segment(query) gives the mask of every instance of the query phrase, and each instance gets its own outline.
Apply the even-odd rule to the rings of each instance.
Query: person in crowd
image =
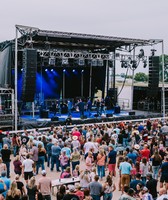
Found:
[[[34,142],[32,144],[32,148],[30,149],[29,156],[30,154],[32,161],[33,159],[34,164],[33,165],[33,171],[35,176],[36,172],[36,167],[38,160],[38,150],[39,152],[38,148]]]
[[[60,157],[61,149],[59,145],[58,146],[58,142],[55,142],[54,146],[51,142],[50,144],[51,150],[51,171],[53,171],[54,167],[55,164],[56,166],[56,171],[59,172],[60,172],[60,158],[59,160]]]
[[[69,199],[77,200],[81,200],[79,198],[75,193],[75,186],[73,185],[69,185],[68,188],[69,189],[69,193],[66,193],[63,198],[63,200],[71,200]]]
[[[141,159],[143,160],[140,162],[140,167],[141,177],[143,182],[146,183],[146,174],[150,173],[149,172],[149,165],[147,161],[147,158],[145,157]]]
[[[103,185],[103,189],[104,193],[103,196],[103,200],[112,200],[113,197],[113,193],[116,189],[116,187],[112,180],[112,178],[109,174],[106,178],[106,181]]]
[[[164,188],[160,188],[159,193],[159,198],[158,196],[157,200],[167,200],[168,199],[168,195],[166,189]]]
[[[76,190],[74,194],[78,196],[80,200],[83,200],[84,198],[84,191],[81,191],[81,187],[80,184],[76,184],[76,187],[75,185]]]
[[[71,155],[72,171],[73,170],[75,170],[76,165],[79,165],[80,164],[80,160],[81,154],[80,156],[79,150],[76,146],[75,148],[74,146],[73,151]],[[75,137],[77,137],[76,135]]]
[[[11,182],[10,178],[7,178],[7,174],[6,171],[2,171],[4,172],[1,172],[1,179],[4,183],[6,187],[6,189],[4,193],[3,194],[5,197],[7,193],[7,192],[10,188],[11,184]]]
[[[88,171],[92,171],[91,170],[94,164],[94,158],[92,153],[90,152],[88,152],[88,156],[87,156],[86,160],[85,164],[86,162],[86,168]]]
[[[133,189],[131,188],[128,187],[130,186],[124,186],[124,192],[119,199],[120,200],[137,200],[133,197],[135,193]]]
[[[6,166],[7,172],[7,176],[9,179],[10,175],[10,163],[11,159],[10,158],[11,154],[11,150],[8,149],[8,145],[6,143],[3,147],[3,149],[1,151],[2,158],[3,162]]]
[[[19,158],[19,156],[18,154],[15,158],[14,162],[13,160],[14,170],[15,174],[17,174],[21,175],[22,171],[22,166],[21,168],[22,164]]]
[[[92,196],[93,200],[100,200],[101,194],[103,190],[102,184],[98,182],[99,178],[99,176],[97,175],[95,175],[94,181],[90,183],[89,183],[88,187],[90,191],[90,195]]]
[[[66,153],[65,149],[64,152],[63,150],[59,158],[62,171],[63,172],[66,168],[68,165],[69,158],[68,157],[66,154]]]
[[[3,136],[2,142],[3,140],[3,145],[6,144],[8,145],[8,149],[12,148],[11,147],[11,141],[10,136],[8,132],[7,131],[4,138]]]
[[[147,187],[143,187],[142,191],[140,196],[142,200],[149,200],[147,199],[153,200],[153,198],[151,194],[150,195],[149,191]]]
[[[164,188],[163,187],[164,182],[167,190],[168,190],[168,156],[167,158],[166,156],[164,161],[166,162],[163,162],[159,170],[159,175],[161,175],[160,180],[160,188]]]
[[[17,200],[21,198],[21,193],[19,189],[17,189],[17,185],[16,181],[13,181],[11,184],[11,186],[7,193],[6,198],[6,200]]]
[[[41,175],[42,173],[42,177],[39,179],[38,190],[42,193],[43,197],[44,200],[51,200],[51,189],[52,185],[51,180],[50,178],[46,176],[46,171],[44,170],[42,170]]]
[[[46,146],[47,156],[47,167],[51,167],[50,166],[52,155],[52,149],[53,143],[52,142],[52,138],[49,138],[48,142]]]
[[[72,172],[72,176],[75,177],[79,177],[80,173],[79,168],[80,170],[79,165],[76,165],[74,170]]]
[[[29,199],[34,200],[35,200],[36,193],[37,189],[36,180],[34,176],[30,178],[29,182],[26,186],[27,192],[27,196],[28,194]]]
[[[151,156],[152,162],[152,166],[153,178],[157,180],[158,178],[159,169],[162,162],[162,158],[158,151],[155,151],[153,155]]]
[[[26,192],[25,187],[22,181],[20,181],[20,176],[18,174],[15,176],[15,180],[17,185],[17,189],[19,189],[21,193],[21,198],[25,193],[26,195]]]
[[[63,185],[62,184],[59,188],[59,189],[56,195],[57,196],[57,200],[63,200],[64,197],[66,193],[66,187]]]
[[[6,166],[3,162],[1,156],[0,158],[0,174],[4,171],[8,170],[7,169]]]
[[[70,167],[66,167],[66,169],[61,173],[60,178],[70,178],[71,176],[71,172]]]
[[[23,175],[26,182],[26,184],[28,184],[28,180],[33,176],[33,167],[34,163],[32,159],[31,161],[29,154],[25,157],[27,158],[23,161],[22,166],[22,175]]]
[[[14,158],[18,153],[19,149],[21,145],[21,142],[19,136],[16,134],[14,134],[12,138],[12,143],[14,154]]]
[[[43,148],[41,144],[38,144],[38,159],[36,169],[36,174],[38,174],[39,169],[41,166],[42,170],[45,170],[45,164],[44,166],[45,160],[46,151],[45,148]]]
[[[80,173],[80,184],[82,189],[84,190],[88,188],[88,185],[91,181],[90,174],[90,170],[89,172],[86,168],[84,171],[83,169]]]
[[[148,173],[146,176],[147,179],[146,186],[147,187],[150,194],[152,195],[153,199],[156,199],[157,197],[157,180],[152,177],[152,174]]]
[[[131,181],[130,184],[130,188],[135,189],[133,190],[137,191],[137,185],[140,184],[143,186],[145,186],[144,182],[141,180],[141,174],[139,173],[136,174],[136,179]]]
[[[128,157],[126,157],[124,161],[124,162],[121,163],[119,168],[119,172],[121,176],[121,181],[122,191],[124,191],[124,187],[125,185],[129,186],[130,182],[130,177],[131,169],[132,169],[131,165],[128,161]]]
[[[97,157],[97,164],[98,176],[102,179],[104,177],[105,173],[105,166],[106,156],[103,149],[100,149],[99,153]]]
[[[117,153],[114,149],[112,145],[109,145],[109,149],[108,160],[108,168],[110,175],[115,176],[116,176],[116,169],[115,171],[116,165],[116,159]]]

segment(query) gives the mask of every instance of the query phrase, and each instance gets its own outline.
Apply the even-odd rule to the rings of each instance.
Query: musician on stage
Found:
[[[100,101],[101,100],[97,99],[96,104],[97,115],[99,116],[101,114],[100,111]]]
[[[71,116],[72,107],[72,103],[69,99],[67,103],[68,111],[68,117]]]
[[[104,113],[105,115],[105,101],[102,97],[100,104],[101,109],[100,110],[100,114]]]
[[[83,101],[82,100],[81,98],[77,104],[77,105],[79,109],[81,119],[82,118],[84,117],[84,108],[85,106]]]
[[[91,113],[92,103],[90,99],[88,99],[87,106],[87,110],[89,118],[91,115]]]

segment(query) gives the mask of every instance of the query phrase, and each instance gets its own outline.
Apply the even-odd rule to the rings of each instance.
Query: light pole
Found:
[[[164,120],[165,120],[165,89],[164,84],[165,76],[165,72],[164,69],[165,71],[164,66],[164,43],[162,39],[162,112]]]

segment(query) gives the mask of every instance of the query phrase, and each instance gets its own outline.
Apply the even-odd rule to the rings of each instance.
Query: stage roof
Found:
[[[20,25],[16,25],[16,27],[19,31],[21,33],[21,37],[19,39],[19,44],[21,48],[25,48],[26,47],[31,43],[33,47],[34,48],[41,49],[45,49],[49,47],[53,49],[70,49],[85,50],[96,51],[94,50],[100,51],[98,50],[103,51],[106,53],[114,50],[118,48],[122,48],[128,51],[132,50],[132,46],[144,46],[149,45],[156,44],[162,41],[163,40],[153,39],[145,40],[141,39],[125,38],[121,37],[105,36],[101,35],[85,34],[80,33],[64,32],[58,31],[42,30],[38,28]],[[1,49],[9,42],[5,42],[0,44]],[[14,43],[14,40],[11,41]]]

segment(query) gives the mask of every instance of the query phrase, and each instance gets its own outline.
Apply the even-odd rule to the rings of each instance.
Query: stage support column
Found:
[[[133,102],[134,88],[134,73],[135,69],[133,67],[132,72],[132,78],[131,91],[131,104],[130,109],[133,110]],[[133,60],[135,60],[135,47],[134,45],[133,54]]]
[[[106,60],[106,83],[105,87],[106,85],[106,90],[104,90],[104,96],[102,96],[102,98],[106,97],[108,95],[109,85],[109,66],[108,62],[110,61]],[[102,93],[102,95],[103,95],[103,94]]]
[[[91,99],[92,95],[92,65],[91,63],[90,71],[90,75],[89,88],[89,96]]]
[[[17,122],[18,118],[18,112],[17,97],[17,92],[18,94],[17,88],[18,84],[17,86],[18,76],[18,71],[17,67],[18,63],[17,62],[18,56],[17,52],[18,54],[18,34],[17,25],[15,25],[16,34],[15,41],[15,131],[17,131],[18,121]]]
[[[32,103],[32,116],[34,119],[35,115],[35,106],[33,101]]]
[[[84,74],[83,76],[84,70],[82,70],[81,73],[81,97],[83,97],[83,88],[84,90],[83,80],[84,76],[83,78]]]
[[[164,84],[165,78],[165,74],[164,59],[164,42],[162,39],[162,112],[164,120],[165,120],[165,88]]]
[[[113,65],[112,66],[113,68],[112,73],[113,71],[113,76],[112,83],[113,87],[114,101],[114,107],[116,105],[117,97],[116,95],[118,95],[115,91],[115,73],[116,69],[115,71],[116,64],[115,57],[115,51],[114,49],[113,56]]]
[[[63,70],[63,83],[62,96],[63,101],[64,103],[65,95],[65,70]]]

